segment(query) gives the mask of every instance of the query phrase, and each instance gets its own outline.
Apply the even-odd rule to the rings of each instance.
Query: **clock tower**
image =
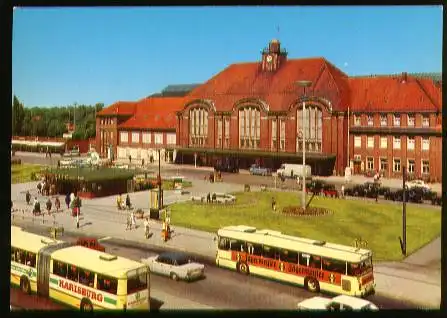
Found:
[[[284,50],[281,51],[279,40],[273,39],[269,44],[268,48],[265,48],[262,52],[262,70],[268,72],[273,72],[280,68],[281,63],[285,61],[287,57],[287,52]]]

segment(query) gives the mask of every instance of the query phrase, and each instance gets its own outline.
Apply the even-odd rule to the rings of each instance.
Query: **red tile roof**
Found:
[[[123,115],[132,115],[135,111],[135,102],[123,101],[118,101],[97,113],[97,115],[118,115],[116,114]]]
[[[184,98],[180,97],[150,97],[141,100],[135,103],[135,114],[130,119],[119,125],[119,129],[139,129],[137,128],[146,129],[175,129],[176,125],[176,111],[182,110],[184,103]]]
[[[370,111],[373,112],[397,112],[420,111],[441,111],[441,89],[437,88],[432,80],[428,79],[416,79],[408,75],[406,82],[402,82],[402,79],[399,75],[394,77],[381,77],[349,78],[349,83],[351,99],[350,98],[351,111],[366,112]]]
[[[269,105],[271,110],[287,110],[293,101],[298,100],[304,91],[295,83],[301,80],[310,80],[313,84],[317,83],[319,78],[326,68],[329,73],[329,76],[333,78],[336,87],[332,90],[336,92],[335,97],[330,100],[338,99],[337,102],[333,102],[334,109],[347,106],[343,102],[345,98],[340,94],[346,94],[347,88],[347,76],[328,62],[323,58],[311,58],[284,61],[276,72],[265,72],[261,70],[261,62],[236,64],[231,65],[202,85],[194,89],[188,96],[190,100],[200,98],[214,100],[217,111],[229,111],[234,106],[234,102],[240,99],[252,97],[265,100]],[[314,95],[326,95],[321,91],[319,91],[318,84]]]

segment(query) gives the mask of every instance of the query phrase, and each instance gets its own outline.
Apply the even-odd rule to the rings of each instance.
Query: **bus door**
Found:
[[[65,242],[62,243],[51,245],[46,246],[41,249],[38,254],[37,267],[37,291],[38,295],[49,297],[49,284],[50,268],[51,254],[55,251],[60,249],[65,248],[72,244]]]

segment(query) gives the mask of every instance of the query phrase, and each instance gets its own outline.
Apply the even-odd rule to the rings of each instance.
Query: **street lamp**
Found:
[[[298,81],[297,83],[301,88],[302,86],[304,91],[303,98],[302,120],[302,152],[303,150],[302,157],[303,161],[302,166],[303,164],[302,171],[302,180],[303,184],[302,191],[302,204],[303,212],[306,208],[306,198],[305,194],[306,190],[305,177],[305,132],[304,128],[305,126],[305,115],[306,107],[305,109],[306,92],[306,88],[311,86],[312,82],[311,81],[301,80],[303,81]]]
[[[161,151],[162,150],[158,149],[158,159],[159,163],[158,168],[158,179],[157,181],[159,186],[158,197],[158,207],[159,211],[162,207],[161,205],[162,189],[161,172]]]

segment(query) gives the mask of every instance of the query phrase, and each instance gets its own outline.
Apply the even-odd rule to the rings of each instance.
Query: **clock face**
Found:
[[[266,59],[268,61],[266,62],[271,62],[272,60],[272,56],[270,55],[268,55]]]

